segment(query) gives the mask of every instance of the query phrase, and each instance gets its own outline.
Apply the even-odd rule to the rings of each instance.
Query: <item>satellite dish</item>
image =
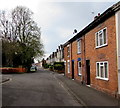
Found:
[[[75,28],[73,34],[77,33],[77,30]]]

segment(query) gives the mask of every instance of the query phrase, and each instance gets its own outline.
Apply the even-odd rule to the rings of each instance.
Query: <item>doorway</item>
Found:
[[[86,77],[88,78],[86,78],[87,82],[86,80],[87,85],[90,85],[90,60],[86,60],[86,75],[87,73]]]
[[[74,60],[72,60],[72,79],[74,79]]]

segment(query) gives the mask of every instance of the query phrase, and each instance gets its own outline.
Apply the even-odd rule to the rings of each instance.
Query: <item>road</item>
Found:
[[[11,78],[11,80],[3,84],[2,85],[2,106],[81,106],[72,96],[60,82],[55,76],[53,72],[50,71],[40,70],[34,73],[15,74],[11,74],[7,75]]]

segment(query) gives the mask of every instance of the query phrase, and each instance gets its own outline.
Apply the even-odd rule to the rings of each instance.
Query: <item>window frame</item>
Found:
[[[95,43],[96,47],[95,45],[96,48],[100,48],[108,45],[107,32],[107,27],[104,28],[95,33],[95,41],[96,45]],[[105,32],[106,36],[106,43],[104,43],[105,41],[104,30],[106,30],[106,34]],[[102,39],[100,41],[100,35],[101,33],[101,37]],[[101,43],[102,41],[102,45]]]
[[[67,63],[67,73],[70,73],[70,60],[68,60]],[[69,67],[68,65],[69,63]]]
[[[77,62],[78,66],[78,76],[81,76],[82,74],[82,63],[83,62],[79,61]],[[81,63],[81,67],[79,67],[79,62]]]
[[[96,77],[97,79],[102,79],[102,80],[105,80],[108,81],[109,80],[109,64],[108,61],[101,61],[101,62],[96,62]],[[105,72],[105,64],[107,63],[107,77],[105,77],[106,76],[106,72]],[[101,76],[101,70],[103,68],[103,77]],[[98,64],[99,64],[99,67],[98,67]],[[98,68],[100,68],[98,69]],[[99,72],[98,71],[99,71]]]
[[[77,42],[77,54],[81,54],[81,39],[78,39]]]
[[[70,57],[70,45],[67,45],[67,57]],[[68,49],[69,49],[69,50],[68,51]]]

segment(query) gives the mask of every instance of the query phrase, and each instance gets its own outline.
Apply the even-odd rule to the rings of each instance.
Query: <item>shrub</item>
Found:
[[[63,65],[59,64],[55,64],[54,67],[55,70],[63,70]]]
[[[49,70],[53,71],[54,66],[53,68],[52,64],[50,67],[49,65]]]
[[[44,64],[43,67],[45,68],[49,68],[49,65],[48,64]]]
[[[65,66],[64,68],[64,62],[55,62],[54,65],[54,69],[60,71],[64,71]]]

